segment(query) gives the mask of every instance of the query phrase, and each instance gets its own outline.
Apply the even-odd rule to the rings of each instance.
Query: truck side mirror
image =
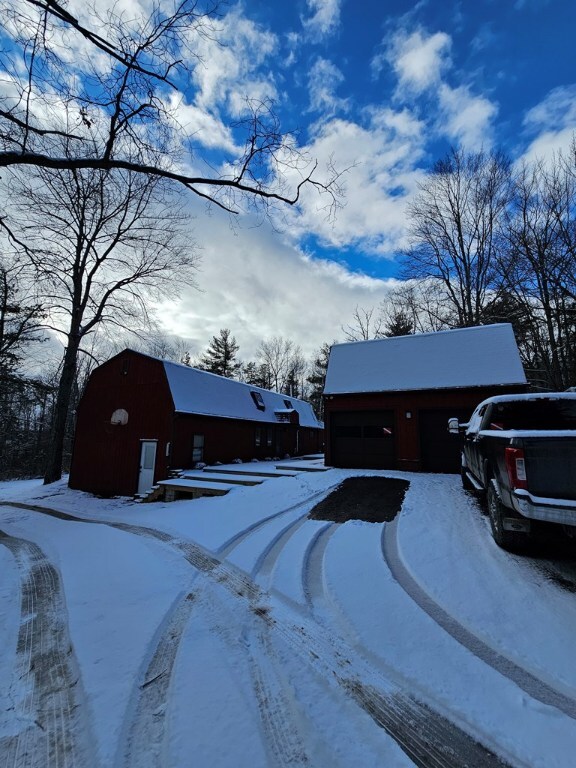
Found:
[[[450,434],[459,434],[460,430],[460,427],[458,418],[454,417],[448,420],[448,430]]]

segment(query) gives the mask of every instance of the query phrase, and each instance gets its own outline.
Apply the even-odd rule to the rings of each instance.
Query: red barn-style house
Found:
[[[484,326],[334,345],[331,349],[324,392],[326,439],[326,464],[339,467],[362,468],[390,468],[409,471],[460,472],[460,440],[446,431],[449,417],[458,417],[462,423],[468,420],[477,404],[493,395],[527,391],[527,383],[511,324],[496,324]]]
[[[70,487],[106,496],[145,493],[158,481],[167,478],[171,469],[189,468],[200,462],[210,463],[312,453],[322,450],[323,426],[316,418],[310,403],[186,366],[155,358],[127,349],[94,370],[79,405],[69,483]]]

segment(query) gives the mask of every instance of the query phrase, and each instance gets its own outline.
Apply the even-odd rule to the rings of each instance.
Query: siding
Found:
[[[334,395],[325,395],[326,464],[340,466],[339,457],[334,454],[332,435],[332,415],[339,412],[366,411],[393,411],[396,460],[395,469],[410,471],[422,471],[422,454],[420,442],[420,411],[453,410],[455,416],[464,413],[470,415],[474,409],[483,399],[498,394],[505,394],[525,391],[527,386],[517,385],[508,387],[481,387],[465,389],[427,390],[423,391]],[[448,458],[440,471],[451,472],[458,472],[453,456]],[[407,418],[406,412],[411,413],[411,418]],[[442,467],[442,461],[437,466]]]
[[[158,439],[155,475],[157,479],[167,476],[166,444],[171,440],[172,401],[162,363],[142,355],[127,353],[113,358],[96,369],[92,374],[78,408],[74,446],[69,483],[70,487],[105,496],[116,495],[130,495],[136,492],[139,469],[140,439]],[[128,423],[123,426],[110,424],[112,414],[117,408],[128,411]]]

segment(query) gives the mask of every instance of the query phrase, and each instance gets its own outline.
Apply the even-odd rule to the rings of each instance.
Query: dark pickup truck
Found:
[[[525,543],[527,534],[535,533],[540,522],[561,524],[569,535],[576,536],[576,392],[496,396],[488,399],[478,406],[467,424],[458,424],[457,419],[449,419],[449,432],[464,433],[462,456],[462,482],[465,489],[478,492],[485,498],[494,539],[500,547],[511,550],[519,548]]]

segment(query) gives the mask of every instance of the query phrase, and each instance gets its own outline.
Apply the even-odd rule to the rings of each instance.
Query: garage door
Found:
[[[461,423],[469,420],[472,409],[453,409],[425,410],[419,412],[420,453],[422,470],[432,472],[459,473],[461,461],[461,450],[462,440],[461,436],[450,434],[447,429],[448,418],[457,417]]]
[[[331,414],[332,461],[335,466],[355,468],[393,468],[395,464],[394,417],[393,411],[369,411],[365,412],[343,412]]]

